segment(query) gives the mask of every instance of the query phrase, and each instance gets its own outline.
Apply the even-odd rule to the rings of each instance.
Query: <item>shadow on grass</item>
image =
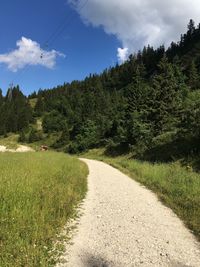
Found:
[[[130,151],[130,147],[127,143],[115,144],[111,145],[107,147],[104,153],[105,156],[112,157],[114,158],[120,156],[125,156],[130,155],[130,159],[133,158],[138,160],[145,161],[152,163],[170,163],[176,161],[180,161],[184,165],[191,165],[195,171],[200,172],[200,139],[194,138],[180,138],[171,142],[154,146],[148,149],[140,154],[134,153]]]
[[[105,153],[104,151],[105,156],[116,157],[120,156],[127,155],[130,151],[129,145],[126,143],[120,143],[122,144],[111,145],[106,148]]]

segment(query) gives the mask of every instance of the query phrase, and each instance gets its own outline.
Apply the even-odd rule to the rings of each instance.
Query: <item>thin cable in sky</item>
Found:
[[[76,14],[71,12],[71,15],[69,15],[67,14],[63,21],[60,24],[56,29],[49,37],[44,43],[45,44],[41,47],[47,48],[47,47],[49,48],[57,39],[70,24],[71,23],[73,18],[74,18]],[[79,8],[78,12],[80,12],[87,4],[89,0],[85,0],[87,1],[84,1],[82,6]]]
[[[54,32],[52,32],[52,33],[49,37],[44,43],[41,47],[41,49],[45,50],[46,49],[50,49],[50,47],[59,37],[67,27],[68,26],[69,26],[76,14],[71,11],[71,14],[67,14],[62,21],[58,26]],[[30,68],[30,65],[26,65],[22,71],[18,74],[12,82],[13,86],[19,78]],[[80,7],[78,11],[81,11],[87,4],[89,0],[85,0],[87,1],[84,1],[82,6]],[[41,54],[40,56],[42,60],[43,55],[41,50]]]

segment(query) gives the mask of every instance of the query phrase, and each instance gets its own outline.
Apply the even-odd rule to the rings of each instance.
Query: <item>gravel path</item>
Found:
[[[14,152],[12,153],[18,152],[22,153],[27,152],[33,152],[35,151],[31,148],[23,145],[19,145],[17,149],[9,149],[5,146],[0,145],[0,152]]]
[[[68,244],[66,248],[67,253],[63,258],[68,261],[57,266],[82,267],[118,267],[141,266],[149,267],[154,266],[184,267],[189,266],[200,267],[200,246],[190,232],[185,228],[183,224],[171,210],[161,204],[153,193],[146,189],[117,170],[104,163],[92,160],[82,160],[87,163],[89,167],[90,173],[88,180],[89,186],[87,197],[83,204],[83,214],[78,223],[78,227],[74,234],[71,245]]]

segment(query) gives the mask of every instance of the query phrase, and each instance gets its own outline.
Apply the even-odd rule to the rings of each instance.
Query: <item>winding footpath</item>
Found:
[[[154,266],[179,267],[200,267],[200,244],[196,241],[194,237],[185,227],[179,218],[168,208],[162,205],[154,194],[142,186],[119,171],[104,163],[92,160],[81,159],[89,166],[90,173],[88,179],[89,190],[86,198],[82,206],[82,215],[79,220],[77,230],[75,230],[71,243],[66,246],[67,253],[64,256],[65,263],[59,264],[58,267],[119,267],[142,266],[149,267]]]

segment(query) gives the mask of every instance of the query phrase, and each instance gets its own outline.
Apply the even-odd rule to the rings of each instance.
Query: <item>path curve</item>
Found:
[[[86,198],[83,204],[83,214],[80,219],[77,230],[72,240],[73,245],[67,245],[66,250],[68,253],[63,257],[68,262],[57,266],[82,267],[118,267],[141,266],[149,267],[154,266],[179,267],[200,267],[200,246],[193,236],[185,227],[178,217],[168,208],[162,205],[154,194],[116,169],[104,163],[92,160],[81,159],[89,166],[90,173],[88,179],[89,190]]]

